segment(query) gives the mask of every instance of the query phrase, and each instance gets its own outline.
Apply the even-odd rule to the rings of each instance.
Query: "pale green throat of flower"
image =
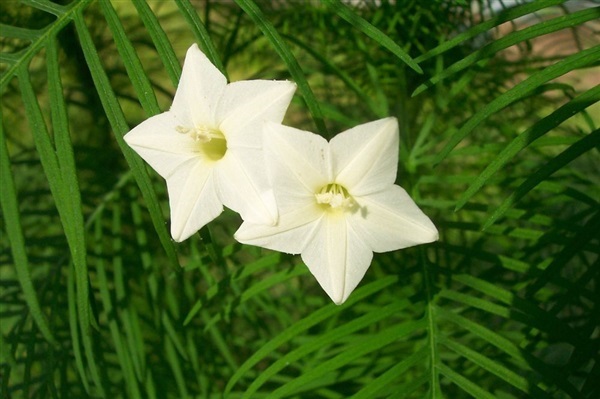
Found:
[[[336,183],[332,183],[322,187],[315,195],[316,202],[326,210],[333,211],[347,211],[354,212],[357,208],[357,203],[348,192],[346,188]]]
[[[212,161],[217,161],[224,157],[227,150],[227,142],[225,137],[219,129],[210,128],[205,126],[201,126],[192,128],[181,126],[177,126],[176,131],[180,133],[190,135],[198,145],[198,152],[202,153],[206,158]]]

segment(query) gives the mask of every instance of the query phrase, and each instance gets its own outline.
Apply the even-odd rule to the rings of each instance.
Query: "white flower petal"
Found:
[[[240,214],[243,219],[251,222],[272,225],[277,222],[278,214],[274,195],[264,169],[264,162],[261,151],[246,149],[242,151],[234,149],[228,149],[224,158],[219,161],[216,171],[219,184],[219,192],[224,205]]]
[[[230,83],[225,89],[223,96],[220,100],[217,112],[217,119],[220,123],[219,127],[226,135],[231,146],[238,145],[238,141],[247,147],[261,147],[262,134],[251,134],[248,129],[263,129],[263,121],[281,122],[292,98],[296,87],[294,83],[287,81],[251,80],[253,81],[241,81]]]
[[[219,101],[225,90],[227,83],[225,76],[216,68],[194,43],[187,51],[179,84],[170,110],[188,127],[207,126],[216,128],[217,121],[215,117]]]
[[[267,169],[277,196],[282,195],[288,195],[300,198],[308,196],[312,198],[317,190],[331,181],[331,174],[329,170],[329,147],[327,141],[318,135],[274,123],[267,123],[264,138],[264,147]],[[287,211],[288,207],[282,201],[282,213]]]
[[[335,303],[342,304],[360,282],[370,265],[374,251],[382,252],[437,240],[437,229],[420,210],[403,189],[393,184],[397,168],[399,138],[396,119],[388,118],[349,130],[335,138],[328,144],[321,136],[272,123],[267,123],[263,142],[267,167],[281,214],[276,226],[263,226],[245,222],[236,233],[236,239],[242,242],[291,253],[300,252],[304,261],[321,286]]]
[[[240,242],[246,244],[254,245],[291,254],[298,254],[302,252],[318,227],[324,213],[313,203],[309,203],[288,213],[280,215],[278,222],[275,226],[271,226],[244,222],[234,235],[235,239]]]
[[[174,240],[183,241],[221,213],[224,204],[241,213],[245,219],[274,225],[278,215],[274,194],[265,170],[262,148],[263,127],[266,120],[281,121],[295,90],[295,86],[292,82],[260,81],[239,82],[228,86],[225,77],[194,44],[188,50],[178,88],[170,110],[145,121],[125,136],[127,143],[162,176],[167,180],[172,221],[171,232]]]
[[[164,178],[168,178],[179,165],[186,163],[193,158],[197,158],[197,154],[192,151],[193,147],[193,139],[188,135],[177,133],[174,128],[180,123],[172,112],[166,112],[147,119],[124,136],[124,140],[154,169]]]
[[[330,215],[323,218],[320,225],[305,249],[302,253],[302,258],[323,289],[336,304],[342,304],[362,279],[370,265],[373,254],[363,241],[347,223],[346,218],[341,215]]]
[[[330,141],[333,170],[336,182],[347,188],[351,194],[356,196],[365,195],[382,189],[394,183],[397,171],[399,138],[397,120],[393,118],[386,118],[360,125],[337,135]]]
[[[436,241],[438,237],[438,231],[431,221],[418,207],[402,187],[395,185],[377,193],[356,199],[360,207],[358,211],[352,214],[349,220],[356,232],[369,246],[375,252],[385,252]]]
[[[213,168],[208,167],[197,159],[193,159],[180,166],[167,181],[171,213],[171,234],[175,241],[180,242],[188,238],[209,222],[216,218],[223,210],[222,202],[218,197],[213,175]]]

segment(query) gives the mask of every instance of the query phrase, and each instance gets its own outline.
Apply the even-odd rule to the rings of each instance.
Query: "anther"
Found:
[[[355,207],[356,203],[344,187],[336,183],[332,183],[325,186],[320,189],[319,192],[315,193],[315,197],[318,204],[329,205],[330,209],[350,210]]]
[[[203,127],[197,127],[193,128],[181,126],[176,126],[175,130],[182,134],[188,134],[196,141],[202,143],[206,143],[210,142],[213,138],[217,137],[220,138],[218,131],[209,128]]]

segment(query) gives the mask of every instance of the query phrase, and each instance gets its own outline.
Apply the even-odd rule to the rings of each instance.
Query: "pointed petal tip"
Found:
[[[267,226],[276,226],[279,219],[279,215],[274,195],[271,189],[259,193],[253,197],[252,197],[250,202],[242,205],[237,201],[232,200],[233,192],[221,193],[224,205],[235,212],[239,214],[243,221],[252,224]],[[244,195],[241,193],[236,193],[239,195]]]
[[[244,239],[245,241],[243,234],[240,234],[241,225],[240,227],[233,235],[234,240],[235,240],[240,243],[244,244]]]
[[[253,224],[268,226],[276,226],[278,219],[277,217],[270,213],[266,213],[244,212],[243,216],[240,212],[240,215],[244,221]]]
[[[330,299],[338,306],[343,304],[348,298],[354,289],[353,288],[349,290],[345,287],[343,282],[339,281],[330,281],[328,286],[322,284],[327,282],[318,281],[320,280],[318,278],[317,281],[321,287],[325,292]],[[316,278],[314,274],[312,275]]]
[[[421,225],[422,230],[419,234],[419,239],[412,245],[418,245],[429,244],[435,242],[439,240],[439,233],[436,227],[432,223],[429,225]]]
[[[398,136],[399,136],[399,125],[398,121],[396,117],[388,117],[383,119],[384,122],[385,120],[385,125],[384,130],[389,133],[387,134],[392,134]]]
[[[327,294],[333,302],[335,305],[339,306],[343,304],[348,298],[352,291],[348,292],[343,288],[343,286],[341,290],[335,290],[335,292],[329,291],[324,289]]]
[[[398,121],[396,117],[390,116],[387,117],[383,118],[382,117],[381,121],[385,121],[389,123],[394,123],[392,124],[398,125]]]
[[[131,147],[131,145],[130,141],[131,137],[130,135],[131,131],[130,131],[123,136],[123,140]]]
[[[252,239],[256,237],[252,233],[252,223],[245,221],[243,221],[239,228],[234,232],[233,237],[236,241],[242,244],[249,245],[256,245],[252,243]]]
[[[395,133],[399,128],[397,117],[389,116],[384,118],[362,124],[365,125],[370,125],[372,124],[377,126],[378,125],[382,126],[381,131],[385,131],[390,130],[394,132]],[[358,125],[361,126],[363,125]]]
[[[186,239],[190,237],[188,235],[187,237],[183,235],[183,231],[180,229],[175,229],[175,226],[172,222],[171,227],[171,234],[172,238],[175,242],[180,243],[186,240]]]
[[[171,235],[174,242],[180,243],[188,239],[200,230],[204,225],[201,226],[196,229],[190,229],[188,225],[180,226],[172,221],[171,224]]]
[[[185,238],[179,237],[172,237],[173,241],[177,243],[181,243],[181,242],[185,241]]]
[[[345,302],[347,298],[338,297],[336,298],[330,297],[335,305],[340,306]]]
[[[188,224],[182,220],[178,220],[171,218],[171,230],[170,228],[172,238],[175,242],[180,243],[186,240],[199,230],[202,226],[198,227],[198,229],[194,230],[189,228]]]
[[[147,139],[148,138],[141,134],[141,130],[136,127],[127,133],[123,138],[123,139],[128,146],[134,149],[137,147],[143,147],[146,143]]]
[[[430,235],[428,241],[424,242],[425,243],[429,243],[434,242],[439,240],[439,231],[430,219],[430,226],[425,226],[425,228]]]
[[[295,91],[297,88],[297,84],[295,82],[287,80],[284,80],[286,81],[282,81],[289,87],[287,88],[291,91]]]
[[[143,138],[144,134],[142,132],[153,122],[148,122],[155,117],[150,117],[129,130],[123,137],[123,140],[130,146],[135,145],[140,138],[144,139]]]
[[[276,226],[278,222],[279,218],[279,212],[274,192],[272,188],[260,193],[260,195],[265,205],[267,213],[267,224],[271,226]]]
[[[198,43],[193,43],[188,49],[186,53],[186,56],[190,55],[191,53],[198,52],[202,52],[197,44]]]

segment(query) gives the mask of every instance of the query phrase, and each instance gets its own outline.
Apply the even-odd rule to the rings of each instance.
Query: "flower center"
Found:
[[[348,192],[346,188],[336,183],[331,183],[321,188],[315,195],[316,202],[328,210],[335,210],[352,211],[356,209],[357,203]]]
[[[177,126],[176,131],[182,134],[186,134],[191,136],[198,146],[198,152],[202,153],[207,159],[214,161],[220,160],[225,154],[227,150],[227,142],[225,137],[220,130],[203,126],[195,127],[191,128],[182,126]]]

